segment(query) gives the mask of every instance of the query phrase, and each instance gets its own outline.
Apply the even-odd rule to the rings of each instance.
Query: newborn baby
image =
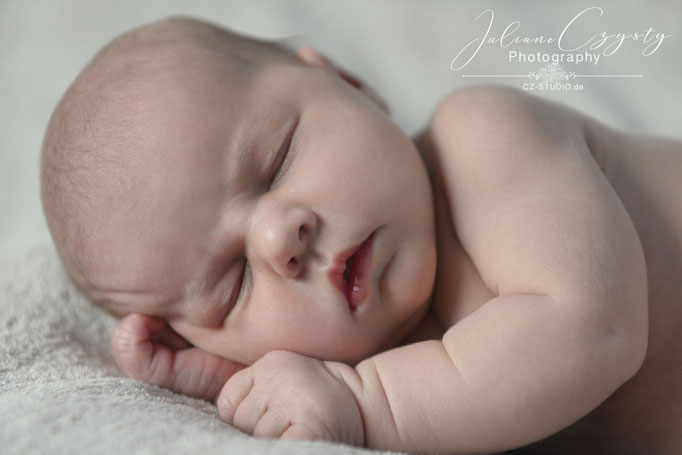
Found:
[[[46,134],[41,165],[42,199],[50,230],[68,274],[88,299],[122,318],[111,343],[118,364],[131,377],[216,402],[222,418],[241,430],[259,437],[325,439],[374,448],[419,452],[490,453],[519,447],[551,453],[658,453],[682,449],[681,339],[682,315],[682,195],[678,184],[682,155],[679,143],[618,133],[570,109],[507,88],[490,86],[455,91],[438,104],[428,126],[413,142],[391,121],[385,103],[365,84],[307,46],[293,53],[278,43],[250,39],[193,19],[172,18],[128,32],[105,47],[78,76],[55,110]]]

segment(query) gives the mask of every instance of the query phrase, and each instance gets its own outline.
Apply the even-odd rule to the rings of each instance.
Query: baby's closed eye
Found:
[[[299,122],[299,118],[296,118],[280,146],[273,164],[273,169],[270,173],[271,177],[268,187],[269,191],[273,189],[279,184],[282,177],[287,171],[291,164],[291,154],[289,153],[295,132]]]

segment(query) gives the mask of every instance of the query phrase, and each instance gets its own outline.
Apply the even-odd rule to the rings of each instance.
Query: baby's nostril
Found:
[[[289,267],[294,267],[298,264],[297,263],[296,259],[292,257],[289,261],[288,264]]]
[[[306,230],[305,226],[301,225],[299,228],[299,240],[302,240],[304,233],[305,235]]]

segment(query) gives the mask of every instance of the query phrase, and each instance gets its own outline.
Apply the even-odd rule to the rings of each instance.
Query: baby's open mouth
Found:
[[[354,259],[355,255],[352,255],[346,262],[346,267],[343,274],[343,275],[346,282],[347,284],[350,276],[350,274],[351,269]]]
[[[329,277],[332,282],[344,295],[348,302],[351,312],[354,312],[363,302],[368,292],[368,288],[372,259],[372,243],[374,236],[374,231],[363,243],[340,254],[329,273]]]

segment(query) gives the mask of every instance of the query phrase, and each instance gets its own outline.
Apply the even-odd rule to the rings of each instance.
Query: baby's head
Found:
[[[272,42],[257,41],[193,19],[175,18],[138,28],[116,39],[97,54],[70,87],[54,111],[44,141],[41,170],[42,200],[50,231],[69,276],[89,300],[118,315],[142,313],[166,319],[172,328],[197,347],[249,365],[271,349],[285,349],[313,357],[352,363],[398,343],[423,318],[434,283],[436,258],[433,204],[429,178],[415,146],[382,110],[382,106],[359,82],[308,47],[295,54]],[[346,263],[343,255],[363,243],[363,248]]]

